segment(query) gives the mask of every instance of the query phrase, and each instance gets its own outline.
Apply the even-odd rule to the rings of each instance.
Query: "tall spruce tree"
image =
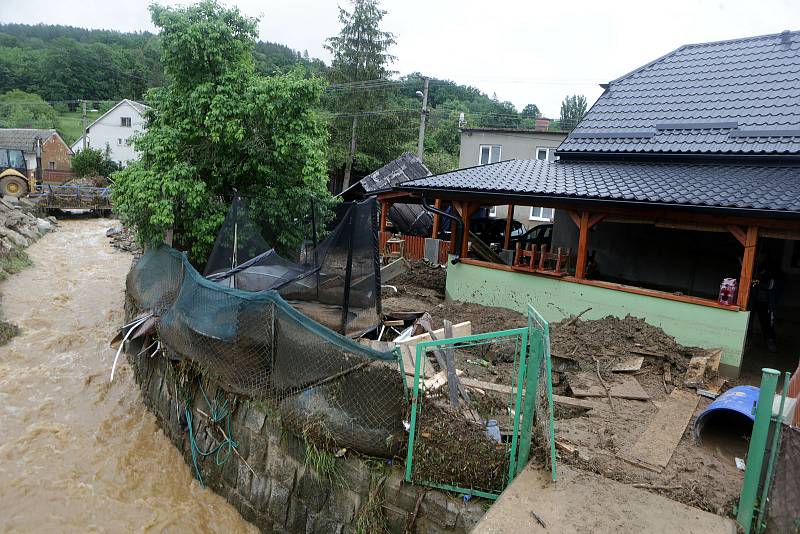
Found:
[[[334,84],[344,84],[338,91],[334,108],[351,121],[349,148],[345,163],[344,175],[342,187],[349,187],[358,140],[357,133],[359,115],[366,110],[375,109],[376,105],[386,98],[385,92],[368,86],[375,84],[374,80],[386,80],[394,73],[388,67],[396,58],[389,53],[389,48],[395,43],[394,34],[381,30],[380,24],[387,12],[381,9],[379,0],[352,0],[353,8],[351,12],[339,7],[339,19],[342,26],[338,35],[327,39],[325,47],[333,56],[328,75],[329,81]]]

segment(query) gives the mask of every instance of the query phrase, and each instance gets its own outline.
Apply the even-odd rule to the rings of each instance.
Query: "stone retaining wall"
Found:
[[[371,508],[379,510],[391,532],[402,533],[411,519],[418,500],[422,496],[412,532],[437,533],[460,533],[469,531],[483,515],[486,502],[476,499],[466,502],[459,496],[409,485],[402,481],[402,466],[391,465],[384,459],[364,459],[350,452],[337,461],[336,482],[318,475],[306,463],[306,443],[283,429],[277,413],[258,403],[243,401],[235,407],[231,424],[233,437],[238,443],[238,451],[255,472],[255,476],[236,454],[219,467],[212,456],[201,460],[201,471],[207,486],[224,497],[239,510],[243,517],[265,532],[326,533],[364,532],[358,521],[367,517]],[[187,463],[193,469],[188,434],[182,427],[176,404],[175,374],[164,357],[129,356],[146,405],[156,416],[161,428],[182,453]],[[196,409],[209,413],[203,396],[198,392],[193,401],[197,444],[205,451],[216,442],[208,434],[206,422]],[[206,391],[211,400],[218,386],[212,382]]]

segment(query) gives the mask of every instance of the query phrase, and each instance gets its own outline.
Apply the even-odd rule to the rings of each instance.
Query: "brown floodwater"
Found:
[[[132,256],[111,248],[104,234],[112,221],[99,219],[64,220],[56,230],[27,249],[34,265],[0,284],[4,317],[20,325],[22,334],[0,349],[0,532],[256,532],[229,503],[209,490],[201,489],[179,453],[158,428],[152,414],[146,410],[129,364],[122,357],[113,384],[108,382],[115,351],[108,348],[108,341],[122,320],[124,281]]]

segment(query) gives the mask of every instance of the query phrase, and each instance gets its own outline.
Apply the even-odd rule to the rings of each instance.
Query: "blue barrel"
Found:
[[[696,419],[694,424],[693,431],[696,440],[700,441],[700,435],[705,425],[714,418],[720,416],[730,416],[747,418],[751,424],[755,421],[754,407],[757,403],[759,392],[759,388],[754,386],[736,386],[722,394],[710,404],[705,409]]]

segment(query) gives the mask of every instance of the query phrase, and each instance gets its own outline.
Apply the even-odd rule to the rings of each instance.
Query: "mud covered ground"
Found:
[[[562,445],[558,461],[625,483],[650,485],[650,490],[680,502],[722,515],[729,515],[740,491],[743,473],[735,468],[734,456],[743,457],[746,450],[745,440],[725,439],[703,446],[696,444],[691,431],[694,419],[689,424],[667,467],[659,474],[624,461],[616,456],[623,447],[636,441],[642,434],[674,386],[664,382],[664,364],[667,363],[674,381],[681,384],[690,357],[703,349],[682,346],[660,329],[632,316],[622,319],[607,317],[597,321],[567,320],[551,325],[551,349],[555,366],[563,370],[554,374],[554,393],[569,396],[568,378],[576,371],[595,372],[598,360],[603,379],[612,379],[611,368],[623,358],[645,355],[642,368],[633,375],[650,397],[647,401],[614,399],[614,412],[605,398],[595,398],[598,408],[586,412],[556,408],[556,439]],[[471,320],[474,333],[502,330],[528,325],[526,317],[512,310],[444,300],[445,269],[418,263],[413,264],[412,271],[390,282],[398,291],[383,290],[384,311],[427,311],[432,314],[434,326],[438,328],[445,318],[455,323]],[[509,384],[514,370],[512,348],[498,346],[455,352],[456,367],[464,372],[462,376],[490,382]],[[694,417],[712,401],[701,397]],[[456,445],[450,454],[461,455]]]

